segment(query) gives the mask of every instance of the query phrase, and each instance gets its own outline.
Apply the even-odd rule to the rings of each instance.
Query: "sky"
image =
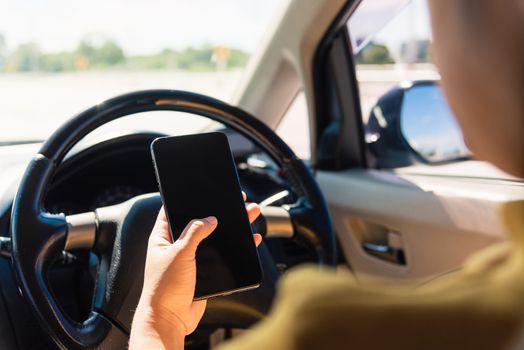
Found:
[[[148,54],[155,53],[167,47],[177,49],[205,44],[220,45],[240,48],[250,52],[254,51],[279,9],[288,1],[286,0],[92,0],[80,1],[72,0],[0,0],[0,32],[4,35],[7,42],[8,50],[12,50],[21,43],[33,41],[38,43],[43,52],[52,52],[73,50],[84,37],[96,40],[110,38],[116,40],[129,54]]]
[[[279,12],[290,0],[88,0],[84,1],[72,0],[0,0],[0,31],[6,38],[8,50],[12,50],[21,43],[36,41],[44,52],[69,51],[75,49],[81,40],[87,38],[96,41],[111,39],[116,40],[128,54],[149,54],[156,53],[165,48],[181,49],[190,46],[199,46],[204,44],[221,45],[240,48],[249,52],[253,52],[273,21],[277,20]],[[375,39],[406,38],[409,32],[421,37],[428,37],[429,22],[426,0],[370,0],[365,0],[357,11],[361,14],[352,18],[353,25],[354,38],[364,33],[372,32],[388,23],[387,31],[379,34]],[[408,12],[389,23],[392,11]]]
[[[364,0],[350,20],[348,26],[351,33],[352,40],[365,38],[387,45],[391,51],[396,51],[400,48],[400,44],[411,39],[427,39],[431,37],[429,14],[426,0]],[[353,47],[364,48],[366,40],[358,46],[356,42],[353,42]]]

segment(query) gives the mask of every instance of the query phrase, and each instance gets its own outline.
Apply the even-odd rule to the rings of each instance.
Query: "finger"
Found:
[[[242,190],[242,194],[244,202],[247,200],[247,196],[245,192],[243,191]]]
[[[179,240],[187,242],[190,245],[195,249],[201,241],[211,234],[216,227],[218,223],[216,217],[212,216],[202,219],[197,219],[193,220],[186,226],[179,239]]]
[[[150,239],[153,243],[159,245],[163,245],[172,244],[172,238],[170,233],[169,226],[165,211],[163,205],[159,211],[156,221],[151,234]]]
[[[256,247],[257,247],[261,244],[262,240],[262,236],[260,234],[256,233],[252,235],[254,236],[253,237],[255,242]]]
[[[247,205],[246,208],[250,223],[252,223],[257,219],[260,214],[261,210],[259,205],[255,203],[251,203]]]

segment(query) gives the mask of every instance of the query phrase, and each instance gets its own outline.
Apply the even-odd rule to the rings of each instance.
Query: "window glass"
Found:
[[[309,121],[307,103],[305,93],[301,90],[297,95],[286,112],[276,130],[277,134],[284,140],[301,159],[308,160],[310,159],[310,146]]]
[[[286,0],[225,0],[221,1],[207,0],[178,1],[166,0],[102,0],[78,1],[58,0],[36,1],[0,0],[0,119],[2,123],[0,130],[0,144],[26,140],[43,140],[68,118],[93,105],[120,94],[136,90],[153,89],[178,89],[201,93],[228,101],[236,88],[249,57],[255,50]]]
[[[352,17],[348,23],[355,56],[356,70],[360,93],[363,118],[366,123],[374,105],[381,96],[393,87],[403,81],[426,80],[439,80],[439,75],[432,60],[431,49],[431,35],[427,0],[400,1],[364,0],[357,11],[362,7],[361,13],[355,12],[356,17]],[[365,23],[370,23],[368,29],[355,30]],[[374,20],[376,14],[380,14],[379,21]],[[351,32],[352,28],[356,33]]]
[[[365,141],[375,158],[376,167],[395,167],[406,166],[421,162],[431,164],[468,159],[470,153],[465,146],[458,126],[439,86],[440,77],[432,58],[431,32],[427,0],[364,0],[348,20],[347,28],[351,41],[360,96],[360,103],[365,131]]]

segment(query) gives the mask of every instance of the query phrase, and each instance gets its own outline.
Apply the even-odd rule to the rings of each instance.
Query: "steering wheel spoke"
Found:
[[[90,249],[94,246],[97,230],[97,223],[96,214],[93,212],[88,212],[77,214],[66,216],[67,228],[67,235],[64,246],[64,250],[81,249]]]
[[[283,206],[261,206],[261,214],[263,222],[262,228],[260,233],[266,238],[292,238],[294,235],[294,230],[293,223],[289,209]]]
[[[288,209],[295,232],[294,238],[304,243],[312,249],[316,255],[318,264],[321,266],[325,265],[329,266],[333,264],[334,257],[332,254],[334,247],[334,242],[324,239],[331,235],[331,228],[326,226],[323,217],[325,215],[312,206],[306,198],[300,198],[297,203],[289,207]]]
[[[316,209],[311,206],[306,198],[300,198],[294,205],[272,206],[261,207],[261,212],[264,222],[262,232],[265,238],[287,238],[300,241],[313,250],[316,255],[319,265],[329,264],[329,258],[325,253],[332,248],[326,245],[326,241],[321,239],[322,235],[330,234],[326,230],[322,217],[319,217]]]

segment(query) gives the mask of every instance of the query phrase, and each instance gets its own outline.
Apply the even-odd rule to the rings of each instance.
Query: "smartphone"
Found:
[[[196,279],[195,300],[208,298],[256,288],[260,285],[262,278],[262,271],[258,254],[241,191],[239,180],[235,164],[226,135],[218,132],[191,135],[157,138],[150,145],[159,188],[169,224],[173,241],[179,237],[186,226],[192,219],[214,216],[218,219],[218,226],[199,246],[196,253],[197,274]]]

